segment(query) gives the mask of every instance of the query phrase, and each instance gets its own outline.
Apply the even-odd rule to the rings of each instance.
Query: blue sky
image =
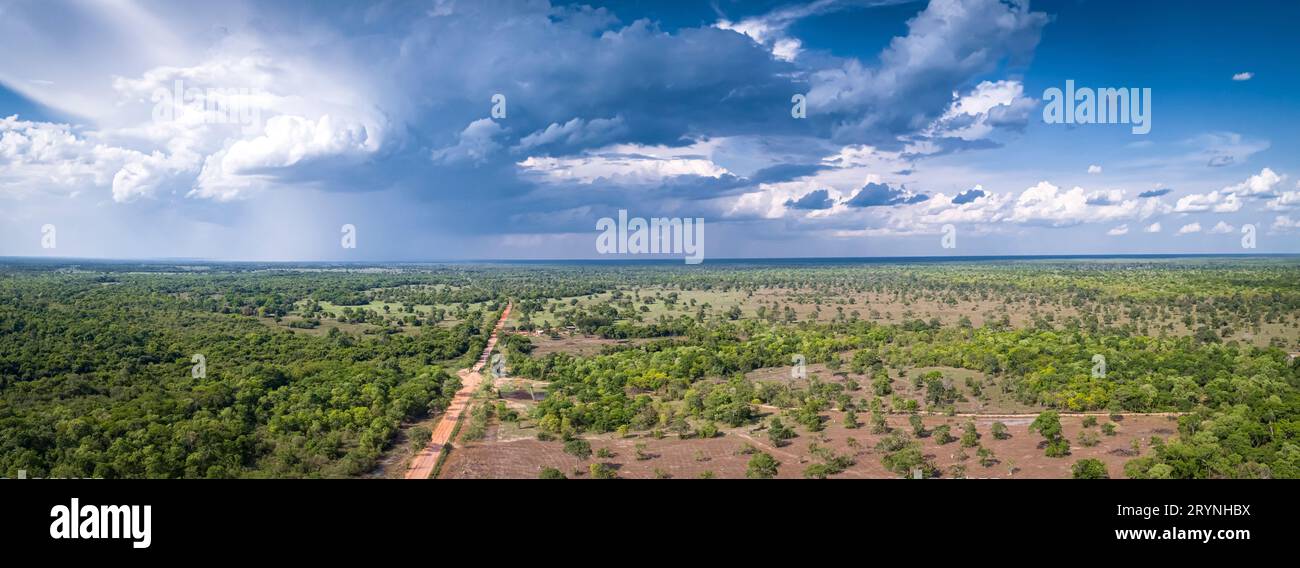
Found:
[[[0,0],[0,229],[0,256],[173,257],[242,260],[419,260],[509,258],[596,258],[596,222],[625,208],[631,216],[705,219],[708,257],[737,257],[1300,252],[1300,68],[1296,2],[1199,3],[970,0],[866,0],[662,2],[429,1],[224,3],[219,6],[124,0],[89,2]],[[1150,88],[1151,133],[1135,134],[1124,124],[1048,124],[1043,121],[1044,92],[1071,79],[1080,87]],[[340,227],[356,227],[356,248],[340,247]],[[806,99],[806,117],[792,117],[793,95]],[[42,247],[46,224],[57,230],[57,247]],[[1253,227],[1256,249],[1242,249],[1246,227]],[[504,115],[494,113],[493,96],[504,95]],[[956,248],[941,246],[950,231]]]

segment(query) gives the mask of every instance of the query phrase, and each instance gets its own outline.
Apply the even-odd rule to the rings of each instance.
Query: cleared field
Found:
[[[588,436],[593,452],[609,448],[614,457],[581,460],[564,452],[561,441],[542,442],[532,438],[513,437],[499,440],[494,428],[485,440],[460,446],[450,454],[442,470],[442,478],[536,478],[544,466],[557,468],[571,478],[588,478],[590,463],[606,463],[622,478],[653,478],[665,473],[674,478],[696,478],[708,472],[719,478],[744,477],[750,455],[745,453],[747,444],[770,454],[781,462],[778,478],[802,478],[807,467],[819,461],[810,448],[815,443],[836,453],[852,455],[856,463],[832,478],[899,478],[881,464],[880,452],[874,448],[882,435],[871,435],[865,428],[847,429],[841,423],[842,413],[828,411],[829,423],[823,432],[812,434],[800,430],[799,436],[780,448],[773,447],[763,432],[747,427],[724,430],[720,436],[708,440],[640,437],[618,438],[614,435]],[[1100,444],[1089,448],[1073,443],[1068,457],[1050,458],[1043,456],[1042,437],[1027,431],[1032,415],[1017,419],[1002,418],[1012,437],[998,441],[988,432],[995,419],[975,419],[982,445],[993,451],[999,462],[989,467],[981,466],[973,448],[964,450],[968,457],[960,460],[961,445],[955,441],[940,446],[933,436],[919,439],[924,451],[949,478],[954,465],[965,465],[967,478],[1069,478],[1071,465],[1081,458],[1096,458],[1105,463],[1112,478],[1123,478],[1123,462],[1136,456],[1131,449],[1135,439],[1146,453],[1152,436],[1167,438],[1177,430],[1173,419],[1159,416],[1125,416],[1118,424],[1115,436],[1102,435]],[[1083,416],[1062,416],[1066,438],[1076,441],[1082,428]],[[927,416],[923,420],[928,429],[947,423],[955,430],[966,418]],[[905,416],[891,416],[886,419],[892,428],[911,429]],[[638,445],[643,445],[640,454],[648,459],[638,459]]]

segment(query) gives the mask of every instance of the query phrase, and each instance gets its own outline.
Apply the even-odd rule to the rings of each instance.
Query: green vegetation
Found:
[[[432,432],[428,426],[417,426],[409,432],[410,443],[412,451],[418,451],[422,450],[430,443],[432,436]]]
[[[1008,439],[1011,437],[1007,427],[1003,422],[997,421],[991,425],[991,432],[995,439],[1000,440]]]
[[[1077,479],[1107,479],[1109,476],[1105,466],[1100,460],[1089,458],[1078,460],[1072,467],[1072,478]]]
[[[460,382],[442,366],[483,347],[482,325],[469,321],[450,327],[424,327],[412,334],[299,333],[261,323],[293,308],[298,294],[309,295],[311,277],[245,273],[213,275],[62,274],[0,271],[0,471],[24,470],[41,477],[241,477],[356,476],[372,470],[403,424],[442,411]],[[322,296],[337,297],[346,286],[324,277]]]
[[[592,453],[591,445],[587,440],[581,439],[572,439],[564,442],[564,452],[574,456],[581,460],[585,460],[591,457]]]
[[[749,461],[746,472],[746,477],[752,479],[766,479],[775,477],[781,464],[769,454],[764,452],[760,452],[753,455]]]
[[[1065,439],[1059,413],[1055,411],[1046,411],[1038,416],[1029,427],[1029,431],[1041,434],[1046,443],[1045,452],[1048,457],[1062,457],[1070,454],[1070,445],[1069,440]]]
[[[501,341],[511,376],[541,381],[545,392],[509,407],[485,392],[469,413],[462,439],[481,438],[492,422],[508,423],[586,461],[593,453],[586,437],[609,433],[629,438],[703,440],[745,431],[780,448],[801,435],[811,442],[863,422],[888,470],[902,476],[940,474],[921,448],[955,441],[951,426],[926,427],[923,417],[997,408],[1039,413],[1030,430],[1042,436],[1046,456],[1069,455],[1060,417],[1073,412],[1111,412],[1109,423],[1085,418],[1079,446],[1116,444],[1118,413],[1178,412],[1177,434],[1129,453],[1126,477],[1300,477],[1300,367],[1287,353],[1300,350],[1300,265],[1294,258],[973,262],[856,265],[851,263],[658,265],[382,266],[11,262],[0,266],[0,470],[56,477],[335,477],[373,474],[403,428],[415,448],[428,431],[411,425],[441,412],[460,384],[453,370],[469,366],[483,348],[496,313],[513,300],[512,330]],[[999,462],[990,449],[1011,436],[1005,423],[994,422],[984,438],[971,421],[953,422],[984,468]],[[762,375],[764,369],[786,369],[796,354],[811,368],[806,379]],[[841,460],[819,457],[802,472],[811,477],[833,476]],[[588,352],[554,348],[564,337],[599,341]],[[756,452],[750,472],[775,474],[775,458]],[[1104,379],[1091,373],[1094,354],[1108,361]],[[911,428],[888,428],[906,415]]]

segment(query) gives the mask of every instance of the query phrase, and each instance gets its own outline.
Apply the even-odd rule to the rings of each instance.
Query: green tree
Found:
[[[934,427],[932,435],[938,445],[944,445],[954,440],[953,436],[951,435],[950,426],[945,424]]]
[[[1004,440],[1011,437],[1007,427],[1002,421],[995,421],[991,427],[991,432],[994,438],[1000,440]]]
[[[1109,476],[1105,464],[1099,460],[1091,458],[1086,458],[1078,461],[1072,466],[1072,478],[1077,479],[1107,479]]]
[[[1069,454],[1069,441],[1063,437],[1063,430],[1058,411],[1050,410],[1042,413],[1030,424],[1029,431],[1040,433],[1046,442],[1045,454],[1049,457],[1062,457]]]
[[[417,426],[412,428],[409,434],[410,444],[413,451],[419,451],[427,447],[431,440],[432,434],[431,430],[426,426]]]
[[[972,448],[978,445],[980,436],[973,421],[967,421],[963,426],[963,433],[961,437],[961,446],[964,448]]]
[[[878,410],[873,410],[871,413],[871,427],[870,432],[873,434],[883,434],[888,432],[889,428],[887,422],[882,413]]]
[[[927,435],[923,420],[920,415],[916,414],[909,415],[909,423],[911,426],[913,431],[913,435],[917,437],[923,437]]]
[[[592,454],[591,444],[586,440],[579,438],[575,438],[569,440],[564,443],[564,452],[574,456],[582,460],[588,459]]]
[[[782,422],[779,417],[773,417],[770,422],[768,428],[768,437],[774,446],[780,447],[786,444],[788,440],[796,437],[796,433]]]
[[[769,454],[765,452],[760,452],[753,455],[749,461],[746,472],[746,477],[752,479],[766,479],[775,477],[781,464]]]
[[[593,479],[613,479],[617,477],[616,470],[610,465],[603,463],[592,463],[589,467],[590,474]]]

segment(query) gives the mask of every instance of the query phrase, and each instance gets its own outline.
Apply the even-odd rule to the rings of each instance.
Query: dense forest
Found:
[[[280,304],[310,289],[303,278],[231,276],[218,279],[129,275],[43,274],[0,278],[0,468],[9,473],[24,468],[30,476],[109,477],[354,476],[369,470],[403,421],[440,410],[459,383],[442,365],[483,349],[482,327],[469,321],[453,327],[426,327],[417,335],[382,334],[309,336],[270,328],[240,308]]]

